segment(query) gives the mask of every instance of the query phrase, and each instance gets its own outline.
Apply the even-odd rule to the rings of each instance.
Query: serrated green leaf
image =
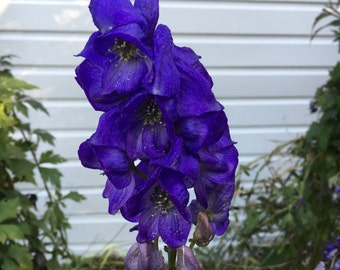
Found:
[[[43,140],[42,141],[47,143],[51,145],[54,145],[54,138],[55,140],[54,136],[47,131],[42,129],[36,129],[32,131],[34,132],[33,133],[37,135],[39,139]]]
[[[49,182],[54,186],[60,189],[61,188],[61,184],[60,179],[62,176],[61,172],[57,169],[56,168],[52,168],[40,167],[39,170],[42,178],[45,183]]]
[[[73,191],[70,192],[64,196],[63,195],[63,199],[69,199],[74,201],[79,202],[86,199],[86,197],[82,195],[77,192]]]
[[[59,155],[54,153],[50,150],[47,151],[42,153],[40,157],[39,163],[42,164],[44,163],[57,164],[65,162],[65,159]]]
[[[0,201],[0,223],[9,219],[16,218],[16,216],[17,216],[20,204],[19,203],[19,198],[15,198],[7,201]]]
[[[27,106],[22,103],[17,103],[15,106],[18,112],[22,113],[24,116],[28,117],[28,110]]]
[[[32,108],[38,111],[42,111],[43,112],[47,115],[49,115],[49,113],[46,108],[45,108],[41,102],[35,100],[30,98],[31,99],[27,99],[26,98],[25,103],[29,104]]]
[[[35,184],[34,173],[33,169],[34,171],[35,166],[33,163],[25,159],[18,159],[17,158],[9,160],[9,164],[11,169],[14,174],[14,175],[18,177],[20,181],[26,181]]]

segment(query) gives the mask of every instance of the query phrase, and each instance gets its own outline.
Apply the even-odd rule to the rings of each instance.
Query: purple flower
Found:
[[[208,199],[210,190],[214,190],[219,183],[223,185],[228,182],[233,183],[236,170],[238,163],[238,153],[233,141],[231,141],[229,133],[227,128],[224,134],[218,142],[207,147],[201,149],[199,153],[200,165],[200,174],[199,178],[194,187],[195,192],[198,202],[204,207],[208,207]],[[232,197],[234,194],[227,194]]]
[[[171,248],[177,248],[186,244],[191,225],[191,218],[187,206],[189,198],[189,194],[183,181],[183,175],[175,171],[157,167],[151,177],[137,186],[134,193],[121,210],[123,216],[128,220],[140,223],[134,228],[138,230],[137,241],[141,243],[153,241],[155,238],[160,236],[167,245]]]
[[[336,185],[334,189],[337,199],[339,199],[340,201],[340,185]]]
[[[229,210],[231,202],[234,192],[234,179],[228,179],[230,180],[220,184],[215,184],[215,187],[210,187],[206,189],[207,195],[207,207],[203,207],[197,200],[193,200],[189,206],[192,217],[193,223],[197,225],[198,212],[205,212],[209,220],[212,230],[213,236],[216,235],[220,236],[225,232],[229,224]]]
[[[146,160],[157,158],[165,155],[169,147],[170,139],[173,135],[172,126],[168,119],[167,114],[161,101],[157,97],[147,94],[141,93],[136,95],[120,106],[118,106],[103,114],[100,120],[96,133],[98,138],[107,145],[114,145],[126,150],[128,157],[134,160],[139,159]]]
[[[173,106],[173,110],[177,116],[182,118],[193,117],[198,117],[206,113],[215,112],[219,112],[223,110],[223,106],[217,101],[211,90],[212,86],[212,81],[206,70],[199,61],[199,57],[190,49],[185,47],[181,48],[174,45],[170,31],[168,27],[164,25],[159,25],[155,31],[154,40],[154,57],[155,77],[153,85],[152,93],[156,95],[165,96],[174,98]]]
[[[164,260],[161,253],[157,248],[154,243],[150,242],[146,243],[135,243],[129,250],[124,260],[125,269],[128,270],[165,270],[166,268]]]
[[[121,189],[127,187],[133,181],[135,176],[133,171],[134,167],[133,161],[129,159],[125,151],[117,147],[109,145],[103,145],[97,144],[90,139],[86,141],[81,144],[78,153],[79,157],[83,166],[90,168],[95,169],[103,170],[105,174],[111,182],[116,188]]]
[[[326,249],[323,254],[323,261],[320,262],[315,269],[316,270],[326,269],[326,267],[333,270],[340,270],[340,236],[335,239],[335,241],[331,241],[327,242],[326,247]]]
[[[136,91],[141,87],[149,85],[153,80],[153,61],[152,42],[153,32],[158,19],[158,0],[143,0],[135,1],[134,7],[129,0],[116,0],[110,1],[96,0],[92,0],[89,6],[94,22],[100,31],[93,33],[82,52],[78,55],[86,58],[76,69],[77,81],[84,90],[89,101],[96,110],[101,110],[105,111],[110,108],[109,103],[113,106],[128,95]],[[105,103],[104,107],[101,103]]]
[[[325,270],[325,263],[322,261],[320,262],[319,263],[314,270]]]
[[[326,245],[326,249],[323,254],[323,260],[332,260],[334,256],[337,252],[340,252],[340,236],[338,237],[337,237],[335,241],[329,241]]]

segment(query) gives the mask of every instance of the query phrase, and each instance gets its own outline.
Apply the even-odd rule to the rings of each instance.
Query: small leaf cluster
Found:
[[[339,43],[339,53],[340,51],[340,15],[339,8],[340,0],[336,1],[336,4],[329,0],[329,1],[322,10],[322,12],[318,15],[314,21],[313,28],[323,20],[323,19],[327,18],[331,18],[331,20],[325,24],[316,29],[315,30],[312,36],[313,39],[318,33],[324,29],[329,28],[330,28],[333,33],[334,37],[334,41]]]
[[[315,96],[310,107],[311,113],[317,114],[317,120],[312,123],[305,134],[301,137],[281,144],[269,153],[246,165],[240,167],[237,184],[237,201],[243,201],[233,208],[232,215],[235,221],[231,223],[229,230],[224,236],[213,248],[201,251],[201,258],[207,267],[218,269],[314,269],[321,260],[326,244],[330,239],[334,239],[340,235],[340,82],[340,61],[330,70],[327,82],[316,90]],[[336,27],[334,33],[340,44],[340,18],[338,10],[339,1],[337,7],[330,3],[316,19],[314,26],[327,16],[336,16],[335,20],[316,30],[317,32],[326,27]],[[251,179],[251,187],[246,187],[243,179]]]
[[[10,60],[12,55],[0,57],[0,198],[0,269],[6,270],[27,269],[60,269],[61,259],[71,259],[72,255],[68,248],[67,230],[71,227],[63,210],[66,200],[81,201],[83,196],[73,191],[65,195],[61,190],[61,173],[56,166],[66,160],[51,150],[41,152],[39,146],[45,144],[54,147],[54,137],[44,129],[32,129],[30,123],[21,119],[29,119],[29,112],[33,109],[48,114],[46,108],[38,101],[25,93],[37,87],[13,76],[10,70],[11,66]],[[47,198],[43,209],[37,209],[38,196],[34,193],[38,188],[46,193]],[[23,187],[32,187],[25,190],[33,190],[34,192],[25,192]]]

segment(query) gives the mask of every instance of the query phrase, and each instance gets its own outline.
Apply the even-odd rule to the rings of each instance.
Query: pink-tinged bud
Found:
[[[198,215],[196,227],[193,236],[195,242],[198,246],[203,247],[208,245],[213,238],[213,234],[212,230],[207,214],[204,212],[199,212]]]
[[[203,268],[195,256],[193,252],[189,247],[183,246],[177,249],[177,270],[203,270]]]
[[[146,243],[136,243],[132,245],[127,254],[124,261],[125,266],[125,270],[165,270],[166,268],[165,264],[164,259],[161,253],[157,248],[154,243],[150,242]]]

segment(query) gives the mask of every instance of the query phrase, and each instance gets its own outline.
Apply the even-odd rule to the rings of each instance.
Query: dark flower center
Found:
[[[138,57],[143,57],[143,56],[140,50],[134,45],[124,40],[120,39],[116,38],[118,39],[115,39],[114,45],[111,50],[110,48],[108,51],[108,53],[109,53],[113,52],[119,55],[120,59],[124,61],[128,61],[134,59]]]
[[[170,209],[174,206],[171,200],[167,194],[161,188],[157,187],[154,190],[153,194],[151,195],[150,200],[154,205],[154,209],[156,210],[160,210],[162,215],[166,215]]]
[[[153,125],[156,123],[163,124],[162,119],[162,114],[159,108],[154,99],[150,98],[148,99],[147,99],[141,107],[140,111],[144,126],[145,125]]]

